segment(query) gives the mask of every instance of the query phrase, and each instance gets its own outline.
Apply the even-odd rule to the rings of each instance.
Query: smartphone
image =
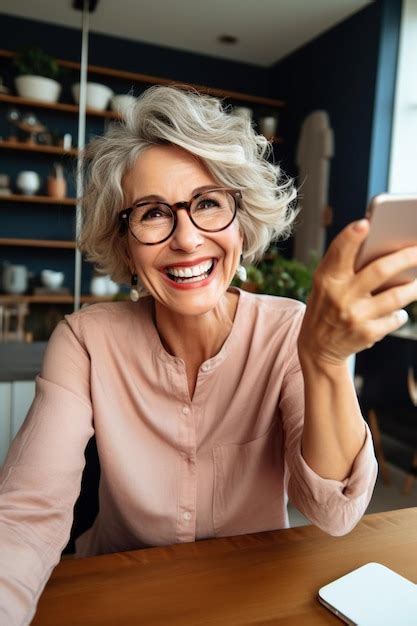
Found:
[[[417,622],[417,587],[414,583],[380,563],[368,563],[323,587],[318,592],[318,600],[343,621],[352,626],[415,626]]]
[[[372,198],[367,209],[366,216],[370,222],[369,235],[362,245],[357,256],[355,264],[355,271],[358,271],[379,257],[383,256],[409,246],[417,245],[417,195],[400,195],[383,193]],[[401,273],[391,279],[377,290],[380,290],[408,282],[417,278],[417,266]]]

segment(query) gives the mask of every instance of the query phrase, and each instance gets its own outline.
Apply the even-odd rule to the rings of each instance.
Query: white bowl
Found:
[[[86,107],[89,108],[99,110],[105,110],[109,103],[110,98],[113,96],[114,92],[107,86],[99,83],[87,82],[86,87]],[[72,92],[75,102],[79,105],[80,91],[80,84],[79,83],[72,85]]]
[[[62,87],[57,81],[46,77],[33,75],[21,75],[15,78],[16,91],[20,97],[47,102],[54,103],[58,101]]]
[[[46,269],[41,271],[41,280],[44,286],[50,289],[56,289],[60,288],[63,283],[65,276],[63,272],[59,272],[51,270]]]
[[[134,105],[137,100],[135,96],[128,94],[119,94],[113,96],[110,102],[110,106],[113,111],[117,112],[121,115],[124,116],[129,108]]]

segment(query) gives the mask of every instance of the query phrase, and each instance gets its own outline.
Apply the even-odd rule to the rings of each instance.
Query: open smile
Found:
[[[181,286],[193,285],[197,286],[197,282],[201,284],[209,278],[215,267],[217,262],[215,258],[207,259],[197,264],[191,265],[182,264],[170,266],[164,268],[164,274],[170,282],[176,285]]]

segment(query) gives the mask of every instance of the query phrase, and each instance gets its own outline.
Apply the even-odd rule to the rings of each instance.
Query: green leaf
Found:
[[[59,66],[57,60],[51,56],[39,47],[35,46],[30,46],[19,50],[13,61],[14,66],[16,67],[20,75],[36,75],[45,77],[55,79],[62,75],[62,71]]]
[[[294,259],[287,259],[279,254],[280,253],[274,245],[266,253],[263,259],[256,265],[246,265],[248,277],[246,285],[253,291],[255,286],[257,292],[272,295],[287,297],[306,302],[312,287],[313,274],[318,262],[318,258],[312,258],[308,266]],[[235,279],[232,283],[245,289],[245,284]]]

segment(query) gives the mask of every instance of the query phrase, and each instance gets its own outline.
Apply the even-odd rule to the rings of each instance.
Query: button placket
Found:
[[[193,407],[184,403],[179,407],[180,413],[179,431],[180,433],[179,443],[180,449],[180,484],[177,534],[179,541],[195,541],[196,482],[197,477],[195,457],[196,445],[196,435],[194,425],[194,418]]]

